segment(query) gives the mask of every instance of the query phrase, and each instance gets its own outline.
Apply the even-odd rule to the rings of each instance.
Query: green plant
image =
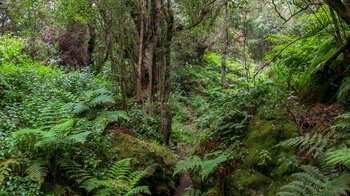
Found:
[[[0,185],[2,185],[3,184],[5,179],[9,176],[10,176],[12,172],[15,168],[20,166],[20,163],[15,159],[8,159],[10,160],[4,159],[0,164]]]
[[[346,77],[348,78],[343,79],[342,83],[337,94],[337,100],[340,105],[342,109],[348,109],[350,107],[349,102],[350,102],[349,98],[350,92],[350,77]]]
[[[148,174],[148,169],[141,171],[135,171],[130,174],[130,161],[133,159],[127,158],[129,159],[124,159],[117,162],[111,167],[106,171],[106,177],[102,179],[98,179],[92,178],[84,182],[84,188],[89,192],[94,192],[98,195],[121,195],[130,196],[139,193],[144,193],[151,194],[147,186],[136,186],[144,176]]]
[[[302,168],[305,172],[296,173],[291,176],[296,179],[292,182],[280,188],[280,192],[276,195],[284,196],[289,195],[309,195],[311,196],[322,195],[326,196],[331,195],[343,195],[341,194],[347,195],[346,191],[350,190],[350,176],[346,174],[336,175],[338,174],[328,175],[323,174],[320,170],[313,166],[307,165],[303,165]]]
[[[225,153],[220,154],[221,152],[222,151],[218,151],[213,153],[207,154],[205,158],[203,159],[197,156],[187,157],[177,163],[174,171],[174,175],[181,173],[188,172],[192,172],[196,175],[200,175],[201,176],[201,180],[204,181],[209,177],[209,175],[215,172],[221,163],[227,161],[227,157]],[[208,158],[212,156],[217,156],[217,157],[213,159]]]
[[[294,147],[299,145],[301,149],[301,151],[303,151],[307,150],[305,155],[308,155],[313,152],[314,152],[314,157],[316,157],[324,152],[329,142],[329,140],[331,136],[331,134],[329,134],[325,136],[316,133],[311,136],[308,132],[305,136],[300,136],[286,140],[282,142],[275,146],[276,147]]]

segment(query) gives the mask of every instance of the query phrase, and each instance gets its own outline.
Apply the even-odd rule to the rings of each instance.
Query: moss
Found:
[[[255,193],[259,192],[260,189],[261,191],[261,187],[268,187],[268,186],[272,181],[272,179],[267,176],[264,175],[259,172],[250,169],[244,168],[240,168],[242,169],[237,169],[233,174],[226,182],[228,183],[224,186],[228,188],[225,190],[226,194],[224,195],[252,195],[251,193],[255,192]]]
[[[216,186],[217,187],[214,187],[208,190],[207,193],[208,196],[222,196],[223,195],[220,190],[220,188]]]
[[[261,153],[266,150],[271,156],[271,162],[275,162],[276,156],[281,149],[275,149],[274,146],[280,142],[289,138],[298,136],[298,128],[296,124],[292,121],[286,120],[274,120],[272,121],[253,121],[249,129],[249,134],[246,140],[246,144],[248,148],[249,153],[245,160],[245,164],[249,167],[261,164]]]
[[[283,183],[284,185],[284,177],[294,172],[296,168],[293,164],[297,158],[295,154],[297,149],[291,149],[275,148],[274,146],[285,140],[299,135],[299,130],[297,125],[292,121],[287,118],[283,119],[283,115],[279,115],[279,117],[272,120],[259,120],[256,118],[251,123],[248,130],[248,134],[245,142],[249,153],[246,157],[243,163],[226,182],[226,187],[232,186],[234,188],[226,188],[225,193],[229,195],[264,195],[270,192],[276,192]],[[279,114],[283,112],[275,112]]]
[[[150,175],[143,180],[143,184],[148,185],[153,195],[170,195],[174,192],[178,182],[178,176],[173,177],[173,173],[176,163],[176,159],[173,155],[170,150],[156,144],[147,142],[133,137],[129,135],[121,134],[116,134],[112,139],[112,143],[113,147],[118,149],[119,153],[118,159],[120,160],[126,158],[133,158],[133,170],[141,170],[147,168],[148,166],[152,166],[152,171],[151,169]]]

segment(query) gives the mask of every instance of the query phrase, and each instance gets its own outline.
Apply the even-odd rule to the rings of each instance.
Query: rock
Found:
[[[142,180],[142,184],[148,186],[153,196],[158,196],[172,195],[175,191],[179,179],[178,176],[173,176],[174,169],[176,164],[176,159],[173,155],[170,150],[166,149],[166,148],[153,143],[149,143],[143,140],[141,140],[129,135],[118,133],[112,139],[112,143],[113,147],[118,149],[119,153],[118,160],[126,158],[134,158],[132,163],[133,167],[132,170],[145,170],[148,166],[152,166],[149,177],[148,175]]]
[[[225,183],[225,195],[273,195],[283,183],[283,178],[289,175],[295,171],[294,161],[297,160],[296,153],[297,148],[291,149],[286,149],[279,147],[275,148],[274,146],[283,141],[290,138],[297,137],[299,130],[297,124],[287,118],[286,119],[264,120],[253,120],[250,125],[248,131],[249,131],[245,142],[249,153],[245,158],[242,165],[238,166],[233,173],[227,179]],[[274,182],[279,181],[278,184]]]

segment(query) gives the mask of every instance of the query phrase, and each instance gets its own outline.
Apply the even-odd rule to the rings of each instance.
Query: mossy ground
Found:
[[[178,181],[178,177],[173,175],[174,168],[177,160],[176,159],[171,152],[171,151],[164,147],[135,138],[129,135],[117,133],[113,138],[112,141],[114,148],[118,149],[119,153],[118,159],[130,158],[134,158],[133,163],[134,170],[141,170],[145,169],[149,166],[153,167],[148,177],[143,180],[143,184],[148,185],[153,195],[172,195],[176,188]]]
[[[295,169],[294,162],[297,158],[295,154],[297,149],[285,149],[274,146],[281,142],[289,138],[298,136],[298,126],[293,121],[286,118],[278,118],[266,120],[262,120],[255,118],[251,123],[248,129],[248,134],[245,141],[249,154],[246,156],[242,165],[235,169],[234,173],[230,176],[226,182],[226,187],[228,187],[225,191],[227,195],[267,195],[274,195],[280,186],[284,184],[285,176],[289,176]]]

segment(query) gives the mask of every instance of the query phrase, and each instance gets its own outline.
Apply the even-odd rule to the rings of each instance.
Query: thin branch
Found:
[[[278,57],[282,54],[283,51],[293,44],[303,39],[304,39],[314,36],[322,34],[327,34],[333,32],[335,32],[335,30],[333,31],[328,31],[316,33],[304,36],[305,37],[301,37],[289,43],[288,45],[281,49],[277,55],[275,55],[273,59],[266,63],[254,74],[254,78],[265,68],[275,61],[277,58]]]
[[[199,25],[203,20],[207,14],[207,9],[210,5],[214,4],[217,0],[214,0],[205,5],[201,11],[201,13],[199,17],[198,21],[197,21],[194,23],[185,28],[181,28],[177,27],[176,30],[178,31],[185,30],[189,30]]]
[[[283,24],[287,23],[290,20],[295,16],[301,12],[307,10],[309,8],[310,4],[308,4],[304,7],[301,7],[300,10],[299,10],[291,15],[290,17],[286,19],[278,10],[276,3],[275,5],[275,0],[272,0],[272,3],[274,7],[275,11],[282,20],[284,20],[284,23]]]

